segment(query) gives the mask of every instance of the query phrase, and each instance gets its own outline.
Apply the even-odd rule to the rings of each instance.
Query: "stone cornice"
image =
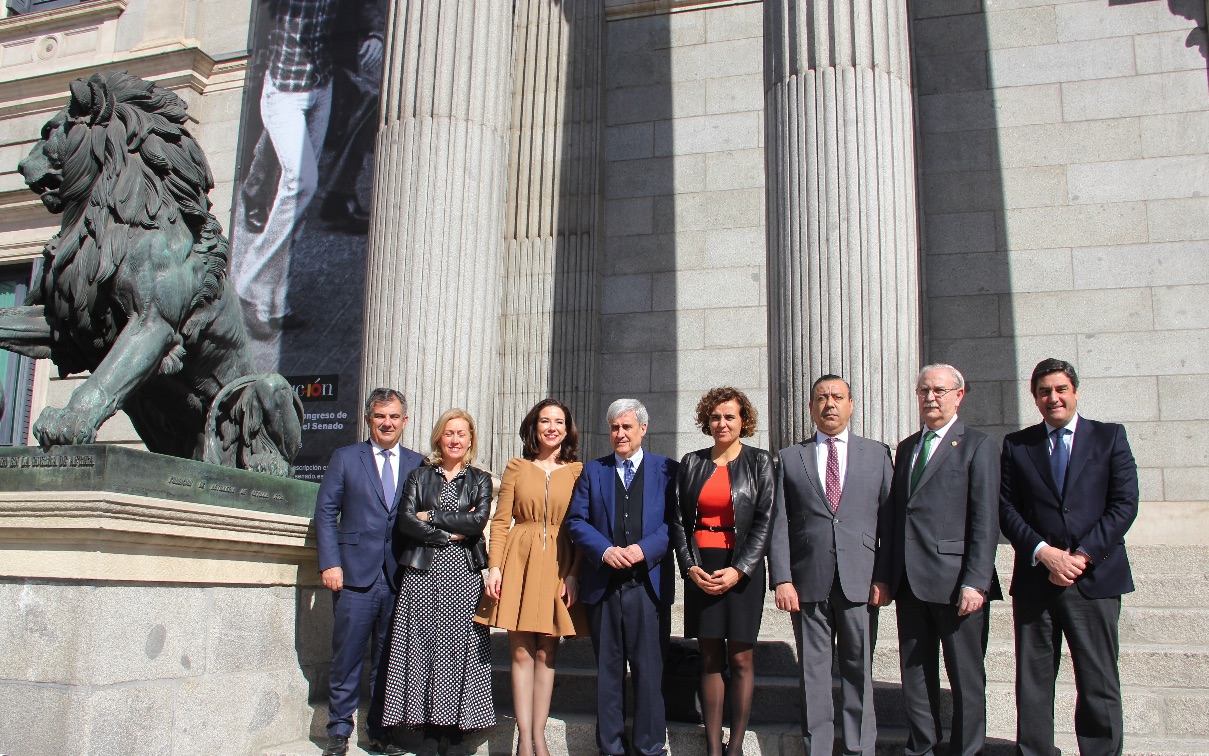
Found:
[[[762,0],[614,0],[610,2],[606,0],[606,20],[610,21],[649,16],[749,4],[760,2]]]
[[[125,11],[129,0],[92,0],[92,1],[57,9],[0,19],[0,42],[48,31],[68,29],[89,24],[98,24],[118,17]]]
[[[0,494],[0,575],[10,577],[219,584],[283,585],[317,583],[313,532],[309,518],[198,504],[124,494],[88,492],[25,492]]]

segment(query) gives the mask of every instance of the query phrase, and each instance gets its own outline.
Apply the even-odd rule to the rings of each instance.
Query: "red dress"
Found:
[[[729,472],[727,466],[720,464],[701,490],[697,503],[698,523],[703,526],[729,528],[729,531],[696,530],[694,536],[699,549],[710,548],[733,549],[735,542],[735,519],[730,486]]]

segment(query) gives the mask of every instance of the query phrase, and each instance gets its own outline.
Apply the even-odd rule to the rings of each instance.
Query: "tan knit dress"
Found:
[[[555,470],[550,475],[530,461],[514,457],[503,474],[496,510],[490,528],[488,566],[502,569],[501,597],[497,602],[484,594],[475,617],[476,622],[509,630],[560,636],[587,635],[586,614],[578,602],[568,609],[560,598],[560,589],[575,560],[575,548],[561,526],[568,511],[573,489],[583,467],[581,463],[571,463]]]

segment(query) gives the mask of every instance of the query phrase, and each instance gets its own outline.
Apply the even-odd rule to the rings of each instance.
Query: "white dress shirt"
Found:
[[[820,480],[826,489],[826,472],[828,453],[827,439],[833,437],[816,430],[815,440],[816,444],[816,450],[815,454],[818,472]],[[836,450],[839,468],[839,481],[842,488],[846,479],[846,473],[849,430],[846,428],[834,437],[836,441]]]
[[[1078,420],[1077,413],[1064,428],[1070,432],[1062,436],[1062,442],[1067,448],[1068,468],[1069,466],[1070,453],[1073,448],[1073,438]],[[1052,434],[1057,428],[1046,422],[1044,423],[1047,433],[1047,439],[1046,444],[1048,453],[1052,456],[1054,449],[1054,438]],[[1042,540],[1034,550],[1032,560],[1034,567],[1038,562],[1037,556],[1042,548],[1048,546],[1047,542]],[[1080,550],[1079,553],[1085,553]]]
[[[394,489],[397,493],[399,489],[399,482],[398,478],[400,469],[399,456],[400,445],[397,443],[388,451],[391,451],[391,470],[394,484]],[[381,481],[385,459],[381,453],[385,450],[371,439],[371,444],[374,454],[375,463]]]
[[[636,474],[642,461],[644,453],[641,445],[629,459],[632,461],[635,474]],[[624,458],[615,453],[616,470],[619,478],[624,485],[625,481],[624,476]]]

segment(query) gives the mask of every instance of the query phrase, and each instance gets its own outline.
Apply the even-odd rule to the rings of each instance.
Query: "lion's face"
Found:
[[[39,195],[46,208],[54,214],[63,211],[64,203],[60,191],[62,186],[64,161],[69,149],[68,131],[73,122],[68,118],[66,111],[62,111],[43,126],[41,138],[34,146],[26,158],[19,163],[18,168],[30,189]]]

